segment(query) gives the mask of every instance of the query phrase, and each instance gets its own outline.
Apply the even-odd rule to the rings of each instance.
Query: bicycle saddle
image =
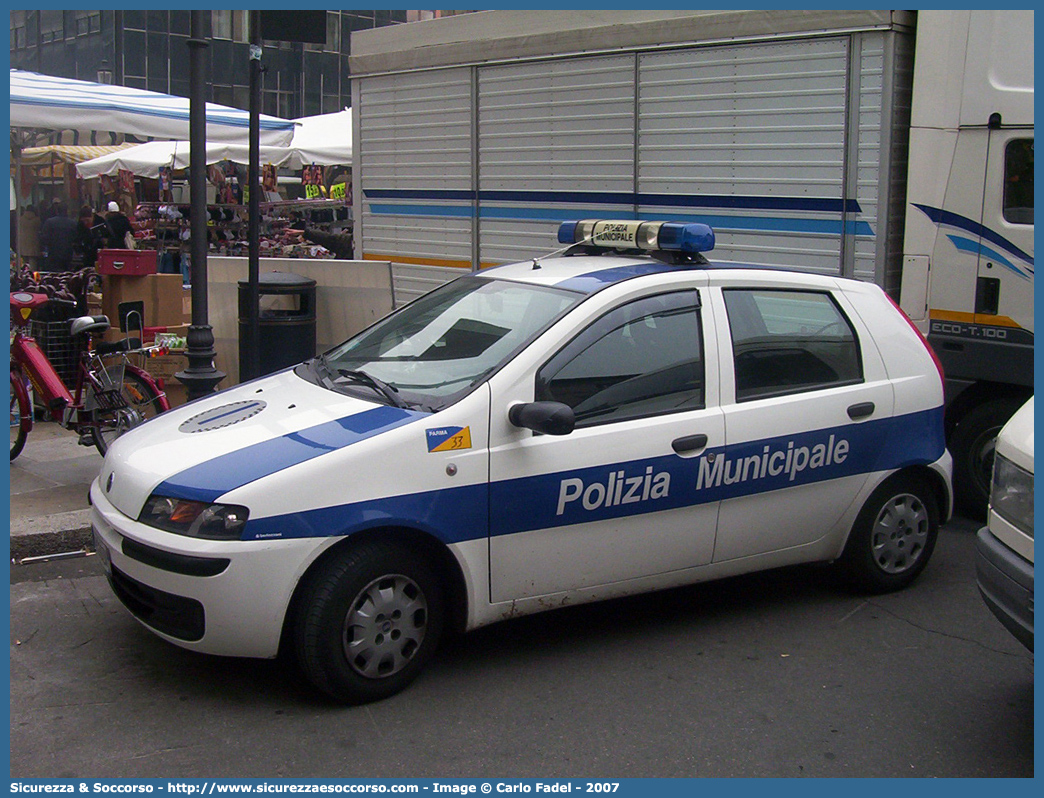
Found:
[[[109,329],[110,323],[106,315],[97,315],[95,316],[83,316],[72,320],[70,331],[73,337],[85,334],[101,333]]]

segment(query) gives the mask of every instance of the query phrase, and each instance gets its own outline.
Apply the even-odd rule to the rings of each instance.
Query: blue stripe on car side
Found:
[[[488,484],[480,484],[390,497],[278,516],[249,520],[243,540],[340,536],[380,527],[401,526],[426,532],[448,544],[487,537],[489,518]]]
[[[380,406],[360,413],[258,443],[208,460],[168,478],[155,489],[156,494],[189,500],[212,502],[225,493],[261,478],[322,455],[345,447],[424,417],[429,414],[386,406]]]
[[[446,543],[624,517],[730,499],[864,473],[870,473],[935,462],[945,451],[942,407],[898,417],[749,442],[707,451],[695,459],[671,455],[477,485],[396,496],[248,521],[244,539],[337,536],[381,526],[402,525],[423,530]],[[559,513],[563,480],[578,480],[586,486],[602,484],[601,495],[608,493],[610,473],[628,480],[667,473],[670,488],[663,498],[628,502],[603,502],[597,508],[585,509],[581,498],[570,502]],[[789,457],[807,458],[801,471],[787,465]],[[842,440],[846,445],[843,458],[839,454]],[[818,456],[823,462],[812,466]]]

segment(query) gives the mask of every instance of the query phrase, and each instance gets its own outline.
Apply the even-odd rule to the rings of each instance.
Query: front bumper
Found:
[[[1034,611],[1034,577],[1033,564],[1017,554],[999,540],[986,526],[977,533],[976,546],[976,571],[978,587],[987,606],[1008,630],[1032,652],[1034,647],[1033,615]]]
[[[277,655],[284,620],[294,589],[309,566],[336,539],[312,538],[253,541],[209,541],[173,534],[137,523],[116,510],[96,484],[92,488],[91,521],[97,550],[115,594],[139,621],[162,637],[184,648],[217,655],[269,658]]]

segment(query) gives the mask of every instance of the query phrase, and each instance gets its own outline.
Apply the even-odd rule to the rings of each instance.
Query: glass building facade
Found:
[[[189,59],[190,11],[184,10],[26,10],[10,12],[10,67],[56,76],[111,83],[181,96],[189,96]],[[440,16],[448,12],[391,10],[338,10],[326,12],[326,43],[316,44],[263,41],[262,112],[286,119],[338,111],[351,104],[348,59],[352,31]],[[243,109],[249,108],[248,10],[212,10],[205,14],[207,100]]]

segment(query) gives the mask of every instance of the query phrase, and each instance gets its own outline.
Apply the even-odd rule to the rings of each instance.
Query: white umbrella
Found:
[[[190,99],[138,89],[49,76],[10,69],[10,127],[41,128],[56,130],[106,130],[164,139],[188,139]],[[247,143],[249,128],[249,112],[206,103],[207,141]],[[294,122],[261,114],[259,140],[262,145],[282,146],[288,144],[293,136]]]
[[[352,126],[351,111],[347,108],[338,112],[320,115],[303,117],[293,120],[297,125],[291,145],[302,165],[314,164],[325,165],[350,165],[352,161]]]
[[[351,112],[347,109],[335,113],[301,118],[293,120],[297,125],[290,147],[260,147],[260,163],[299,169],[309,164],[330,165],[350,165],[352,161],[351,128]],[[182,169],[189,165],[190,146],[187,141],[165,141],[145,143],[77,164],[78,174],[85,179],[103,175],[115,175],[121,170],[127,170],[140,177],[157,178],[161,166]],[[245,164],[249,162],[249,148],[243,144],[226,144],[207,142],[206,162],[210,164],[225,160]]]
[[[188,168],[190,160],[190,144],[184,141],[155,141],[114,152],[77,164],[76,168],[80,177],[87,179],[105,175],[115,175],[121,170],[131,171],[135,176],[156,179],[162,166],[177,170]],[[242,144],[232,144],[213,142],[206,145],[206,164],[211,164],[226,160],[244,164],[249,163],[249,146]],[[260,151],[260,163],[300,168],[299,162],[294,162],[294,152],[291,148],[261,146]]]

